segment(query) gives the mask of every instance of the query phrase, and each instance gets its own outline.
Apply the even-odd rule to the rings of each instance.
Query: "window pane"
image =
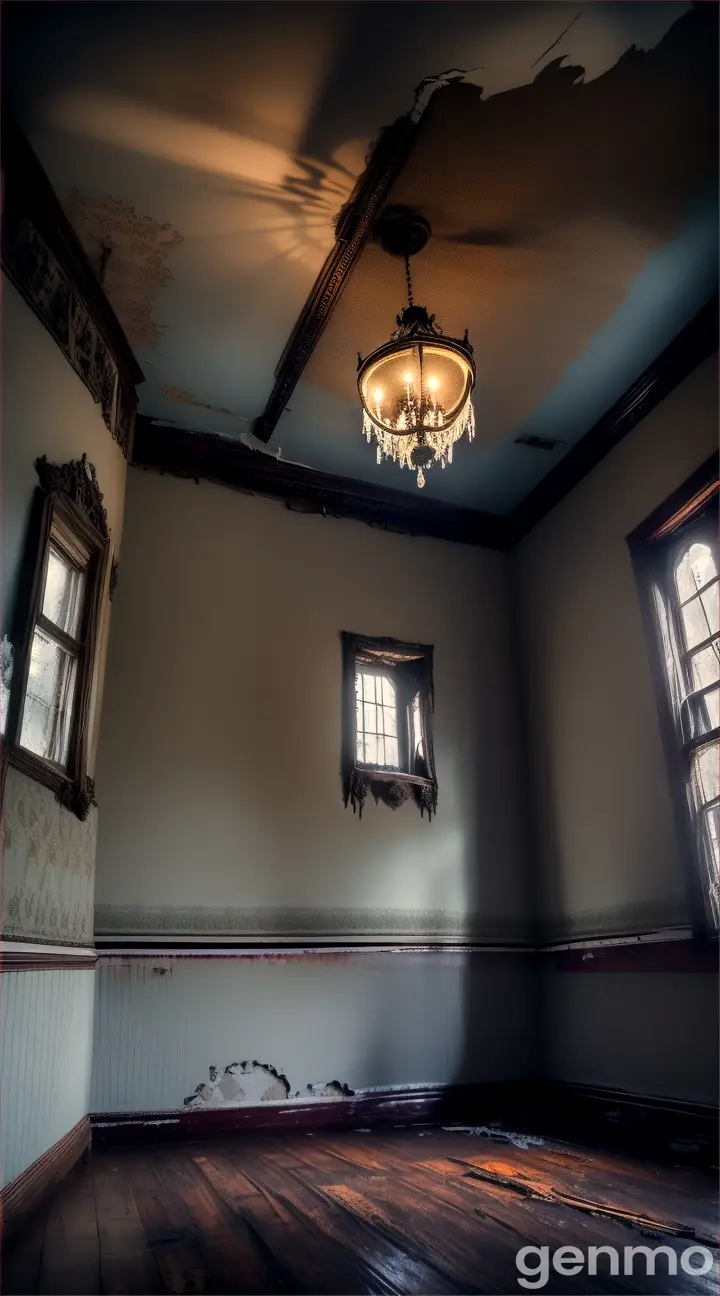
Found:
[[[720,606],[718,598],[718,593],[720,588],[717,582],[708,589],[693,598],[681,608],[681,615],[687,644],[689,648],[717,633],[720,627]]]
[[[720,649],[717,642],[702,649],[691,657],[692,674],[695,688],[703,688],[720,680]]]
[[[391,707],[385,706],[382,709],[382,716],[383,730],[385,734],[391,737],[396,737],[397,733],[397,729],[396,712],[394,706]]]
[[[424,750],[420,709],[420,695],[418,692],[413,699],[412,712],[413,744],[414,755],[424,758]]]
[[[704,805],[720,795],[720,744],[714,743],[697,752],[693,758],[692,773],[692,781],[698,807]]]
[[[716,728],[720,727],[720,688],[715,688],[710,691],[688,700],[683,711],[683,740],[698,738]]]
[[[365,734],[365,751],[364,762],[370,764],[377,764],[377,739],[375,734]]]
[[[60,765],[66,764],[70,729],[76,671],[76,658],[42,631],[36,627],[33,637],[26,695],[21,728],[20,743],[24,748]]]
[[[395,699],[395,688],[390,678],[359,670],[356,674],[356,747],[357,759],[363,763],[385,768],[398,768],[397,717]]]
[[[705,842],[708,857],[709,879],[709,890],[712,909],[716,924],[720,924],[720,806],[716,805],[706,810],[701,818],[701,825],[704,829]]]
[[[84,573],[72,564],[54,545],[50,544],[49,548],[42,608],[42,614],[72,637],[78,637],[80,626],[84,580]]]
[[[716,561],[708,544],[701,543],[694,543],[689,548],[678,565],[676,572],[676,579],[679,597],[681,603],[689,598],[700,588],[718,574]]]
[[[705,695],[703,699],[707,714],[707,722],[710,729],[720,727],[720,690],[717,689]]]

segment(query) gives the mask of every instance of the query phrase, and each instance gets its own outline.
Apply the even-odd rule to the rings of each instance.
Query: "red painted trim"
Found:
[[[90,1146],[92,1134],[89,1116],[84,1116],[72,1129],[0,1192],[0,1215],[4,1240],[14,1233],[29,1214],[69,1171]]]
[[[60,949],[57,954],[35,952],[29,947],[24,950],[0,952],[0,973],[32,971],[62,970],[78,970],[93,971],[97,962],[97,955],[80,955],[70,950],[64,954]]]
[[[299,960],[309,961],[320,960],[334,962],[352,958],[382,954],[403,955],[415,954],[432,955],[454,954],[468,956],[503,956],[514,959],[520,956],[525,957],[534,953],[532,949],[519,946],[476,947],[464,945],[389,945],[371,944],[355,946],[335,946],[327,945],[296,947],[266,946],[262,948],[244,947],[176,947],[172,945],[122,945],[109,942],[105,947],[98,945],[97,955],[104,960],[152,960],[175,959],[198,960],[237,960],[276,961]]]

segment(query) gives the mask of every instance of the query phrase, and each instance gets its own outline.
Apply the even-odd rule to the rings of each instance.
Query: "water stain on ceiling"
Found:
[[[174,277],[167,265],[171,252],[183,242],[183,236],[168,223],[160,224],[149,216],[141,216],[132,207],[113,197],[90,197],[74,187],[62,205],[103,285],[104,289],[132,347],[154,347],[161,339],[165,328],[152,317],[158,291],[172,283]]]

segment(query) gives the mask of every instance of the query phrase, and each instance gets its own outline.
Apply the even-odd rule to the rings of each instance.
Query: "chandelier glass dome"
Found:
[[[417,485],[422,488],[428,468],[438,462],[444,467],[451,463],[454,443],[467,433],[469,441],[474,437],[474,417],[471,397],[475,381],[473,353],[466,334],[462,341],[445,337],[434,316],[413,302],[409,265],[409,240],[406,234],[402,253],[405,257],[409,304],[397,319],[397,327],[389,341],[364,358],[358,357],[358,387],[363,410],[363,430],[368,441],[375,439],[379,464],[385,456],[417,472]],[[427,228],[421,247],[430,233]]]

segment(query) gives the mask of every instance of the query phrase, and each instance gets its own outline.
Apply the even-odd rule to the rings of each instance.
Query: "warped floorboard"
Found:
[[[186,1143],[105,1147],[94,1151],[91,1163],[77,1166],[6,1250],[1,1290],[8,1295],[82,1293],[312,1293],[342,1296],[363,1293],[502,1293],[542,1290],[553,1293],[630,1292],[714,1296],[717,1290],[717,1183],[712,1175],[682,1167],[663,1166],[549,1141],[523,1149],[498,1139],[433,1128],[411,1127],[383,1131],[219,1137]],[[583,1266],[579,1273],[530,1273],[520,1285],[516,1254],[523,1247],[579,1247]],[[686,1273],[678,1259],[692,1245],[713,1256],[713,1268],[703,1275]],[[624,1247],[670,1248],[656,1257],[654,1276],[642,1256],[636,1258],[632,1275],[622,1274]],[[587,1271],[588,1247],[616,1247],[620,1257],[620,1274],[610,1274],[608,1256],[598,1258],[596,1275]],[[543,1262],[535,1252],[526,1262],[534,1268]],[[694,1253],[693,1266],[703,1265],[703,1252]]]

